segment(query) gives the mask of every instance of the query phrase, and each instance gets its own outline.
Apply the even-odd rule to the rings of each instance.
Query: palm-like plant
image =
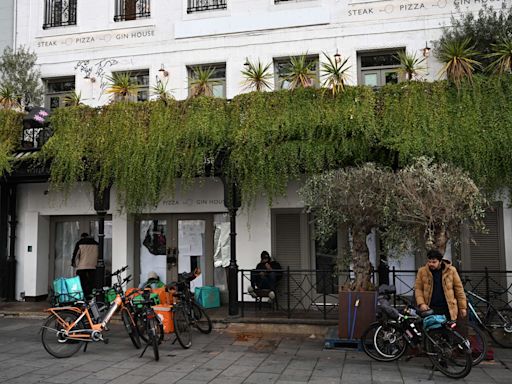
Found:
[[[348,58],[342,61],[335,58],[333,59],[324,52],[324,55],[327,60],[328,61],[321,64],[322,76],[324,79],[322,86],[331,90],[333,97],[339,93],[343,92],[345,88],[345,84],[349,78],[348,71],[352,66],[347,66]]]
[[[505,38],[501,43],[491,45],[493,52],[485,56],[493,60],[486,69],[487,71],[492,72],[500,76],[507,73],[512,73],[512,38]]]
[[[272,64],[270,63],[265,66],[258,59],[258,63],[253,63],[247,60],[247,68],[241,72],[245,79],[243,82],[244,88],[249,90],[254,89],[259,92],[266,90],[271,88],[270,82],[267,80],[273,77],[269,70]]]
[[[192,69],[191,79],[190,84],[191,84],[190,93],[190,97],[207,96],[213,96],[213,86],[217,84],[217,81],[213,80],[213,76],[215,72],[215,68],[209,67],[206,68],[198,66]]]
[[[471,82],[475,68],[480,67],[480,63],[474,59],[478,53],[473,48],[471,44],[471,40],[468,38],[463,40],[455,39],[442,42],[436,56],[444,64],[440,71],[441,75],[445,73],[449,81],[452,81],[459,88],[463,79],[467,79]]]
[[[307,54],[302,55],[293,57],[290,57],[290,62],[288,66],[285,71],[284,79],[290,83],[289,88],[291,89],[302,88],[312,87],[316,78],[315,69],[316,62],[314,60],[308,59]]]
[[[64,97],[64,105],[69,106],[77,106],[82,104],[81,101],[81,92],[77,93],[75,90]]]
[[[0,87],[0,106],[5,109],[16,109],[20,108],[20,99],[18,95],[16,95],[15,88],[8,84],[2,84]]]
[[[159,79],[157,79],[157,81],[156,85],[151,88],[151,90],[152,94],[156,96],[156,98],[166,104],[172,99],[174,98],[171,93],[167,88],[168,80],[164,82]]]
[[[412,54],[405,51],[397,52],[396,58],[400,61],[399,73],[404,76],[407,81],[409,81],[420,78],[420,73],[426,69],[426,68],[420,65],[425,61],[425,58],[417,58],[416,53]]]
[[[112,74],[112,76],[107,76],[108,85],[105,93],[113,95],[114,101],[128,101],[137,95],[140,87],[134,78],[130,73],[126,72],[117,72]]]

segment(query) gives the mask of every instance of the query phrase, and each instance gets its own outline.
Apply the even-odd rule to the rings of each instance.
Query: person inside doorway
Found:
[[[147,281],[140,284],[139,288],[143,289],[148,288],[154,289],[157,288],[161,288],[165,286],[165,285],[160,279],[157,273],[153,271],[148,272],[148,277]]]
[[[258,291],[268,290],[268,296],[270,300],[275,300],[275,294],[276,286],[282,275],[281,266],[277,261],[272,260],[268,252],[266,251],[262,251],[260,256],[261,260],[257,265],[255,270],[251,271],[251,286],[247,289],[250,295],[255,298],[262,295],[258,295]]]
[[[71,263],[80,279],[80,280],[85,297],[91,296],[95,283],[95,275],[99,249],[98,242],[91,237],[90,237],[88,233],[81,233],[81,239],[76,243]]]
[[[418,309],[423,312],[429,309],[433,310],[435,314],[444,315],[449,319],[456,320],[459,315],[463,318],[467,316],[467,301],[462,283],[457,271],[449,260],[443,259],[443,255],[438,250],[430,250],[427,254],[427,264],[419,269],[417,275],[415,285],[415,296]]]

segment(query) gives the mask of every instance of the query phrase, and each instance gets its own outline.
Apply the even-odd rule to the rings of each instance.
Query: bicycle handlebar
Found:
[[[119,275],[128,269],[128,265],[125,266],[111,273],[111,275],[112,277],[118,275]]]

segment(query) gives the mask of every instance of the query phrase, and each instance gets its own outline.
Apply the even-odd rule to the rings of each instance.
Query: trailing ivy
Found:
[[[11,166],[12,161],[11,152],[15,149],[15,145],[19,143],[21,137],[22,127],[22,122],[23,114],[10,110],[0,110],[0,174],[11,171],[12,165]]]
[[[43,148],[43,159],[51,161],[51,182],[55,187],[68,188],[78,181],[88,180],[102,189],[112,184],[116,187],[121,207],[129,211],[139,211],[153,207],[163,196],[174,193],[176,178],[182,179],[186,185],[197,176],[206,175],[208,166],[223,160],[222,171],[241,187],[243,204],[249,204],[264,194],[269,202],[285,193],[289,181],[327,170],[370,161],[401,167],[411,164],[416,157],[425,156],[466,169],[475,181],[489,191],[512,186],[512,76],[499,79],[478,77],[457,89],[446,82],[410,82],[387,86],[375,92],[368,87],[347,87],[344,92],[334,97],[326,91],[312,89],[244,94],[236,97],[230,102],[222,99],[203,97],[182,101],[131,103],[114,103],[97,109],[83,106],[57,109],[50,118],[54,134]],[[0,110],[0,172],[9,169],[8,154],[21,131],[21,115]]]
[[[234,137],[229,160],[229,171],[239,183],[244,202],[251,202],[260,194],[265,193],[270,203],[274,197],[284,194],[287,182],[304,174],[311,174],[367,160],[375,137],[374,103],[375,97],[370,88],[362,87],[351,87],[335,98],[321,90],[305,89],[267,93],[253,93],[237,96],[231,103],[231,123]]]
[[[384,87],[379,93],[379,109],[377,114],[380,130],[379,135],[380,145],[398,154],[399,167],[411,164],[414,158],[421,156],[431,157],[440,162],[446,162],[465,169],[478,184],[491,192],[503,186],[512,187],[512,96],[512,77],[500,80],[495,78],[475,78],[473,84],[465,83],[459,91],[445,82],[424,83],[412,82]]]

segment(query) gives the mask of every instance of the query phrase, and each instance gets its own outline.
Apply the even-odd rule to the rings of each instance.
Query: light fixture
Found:
[[[427,40],[425,43],[425,47],[421,49],[423,56],[424,57],[426,58],[430,56],[430,53],[431,49],[428,45]]]
[[[89,76],[91,75],[87,74],[84,76],[84,80],[88,80],[92,83],[94,83],[96,80],[97,79],[93,76]]]
[[[249,69],[251,65],[247,57],[246,58],[244,64],[243,64],[246,70],[248,70]]]
[[[336,63],[340,63],[341,61],[341,55],[338,50],[337,48],[335,55],[334,54],[334,58]]]
[[[168,77],[169,74],[168,71],[165,70],[164,65],[165,64],[161,64],[161,68],[158,70],[163,77]]]

